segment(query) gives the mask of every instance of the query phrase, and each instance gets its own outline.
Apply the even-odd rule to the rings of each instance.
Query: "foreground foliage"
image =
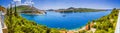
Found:
[[[53,29],[48,28],[45,26],[39,25],[34,22],[26,20],[25,18],[20,17],[16,17],[13,15],[11,19],[11,23],[10,20],[9,22],[10,16],[6,16],[5,21],[5,22],[7,25],[8,29],[8,33],[48,33],[46,32],[51,33],[59,33],[59,31],[55,29],[51,28]]]
[[[101,18],[97,20],[95,20],[95,24],[96,23],[94,26],[94,28],[98,29],[94,32],[97,33],[114,33],[117,21],[119,11],[118,10],[114,8],[110,14],[106,16],[104,16]]]
[[[119,12],[118,9],[114,8],[110,14],[102,17],[96,20],[93,20],[92,23],[94,23],[93,27],[89,27],[91,28],[89,29],[94,28],[96,29],[94,33],[114,33],[116,27],[118,15]],[[82,33],[80,32],[85,33],[90,33],[94,31],[88,30],[82,30],[78,32]],[[87,25],[89,25],[88,23]]]

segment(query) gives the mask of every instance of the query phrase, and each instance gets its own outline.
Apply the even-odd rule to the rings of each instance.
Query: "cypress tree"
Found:
[[[12,22],[12,3],[10,6],[9,17],[10,18],[9,21]]]
[[[7,7],[7,14],[5,15],[9,16],[9,9]]]
[[[19,16],[17,14],[16,3],[15,6],[15,10],[14,15],[17,16]]]

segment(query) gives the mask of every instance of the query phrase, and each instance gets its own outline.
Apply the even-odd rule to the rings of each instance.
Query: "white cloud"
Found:
[[[33,0],[26,0],[24,3],[24,4],[29,5],[31,5],[35,3],[31,1]]]
[[[33,0],[25,0],[25,2],[23,3],[20,2],[23,0],[13,0],[13,3],[16,3],[16,5],[31,5],[35,3],[33,2],[31,1]]]
[[[21,5],[21,0],[13,0],[13,4],[17,3],[15,4],[17,5]]]
[[[16,2],[16,1],[20,1],[21,3],[21,0],[12,0]]]

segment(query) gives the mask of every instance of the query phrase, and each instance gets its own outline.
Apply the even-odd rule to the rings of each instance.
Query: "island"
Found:
[[[65,9],[59,9],[54,11],[63,13],[64,11],[64,13],[69,12],[95,12],[102,11],[106,11],[106,9],[98,9],[86,8],[77,8],[72,7]]]

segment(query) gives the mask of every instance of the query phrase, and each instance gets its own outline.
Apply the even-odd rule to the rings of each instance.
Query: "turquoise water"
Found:
[[[47,14],[43,15],[31,15],[25,14],[21,14],[21,16],[29,20],[35,21],[36,23],[44,25],[50,28],[56,28],[61,29],[59,28],[64,28],[68,30],[79,28],[82,26],[86,25],[88,21],[91,21],[99,18],[103,16],[107,15],[112,11],[108,11],[94,12],[85,12],[79,13],[81,12],[71,13],[62,13],[50,11],[47,11]]]

